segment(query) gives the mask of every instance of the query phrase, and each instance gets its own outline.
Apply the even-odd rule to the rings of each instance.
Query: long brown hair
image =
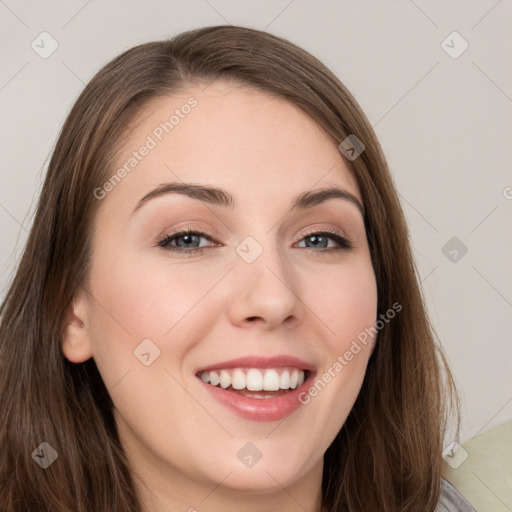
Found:
[[[26,247],[0,313],[0,509],[4,512],[70,511],[74,512],[141,511],[128,462],[118,438],[110,398],[93,359],[75,365],[66,360],[61,349],[65,315],[88,271],[94,217],[100,202],[92,193],[113,174],[113,156],[136,113],[152,98],[169,95],[188,86],[223,79],[245,84],[289,101],[311,116],[337,144],[353,133],[366,147],[356,160],[345,159],[360,188],[365,207],[365,224],[378,290],[378,315],[384,314],[392,304],[399,303],[403,310],[381,330],[357,401],[324,458],[322,511],[433,511],[440,493],[441,457],[447,407],[458,402],[452,378],[428,320],[409,243],[407,227],[383,152],[368,120],[347,88],[317,59],[286,40],[258,30],[233,26],[214,26],[182,33],[173,39],[139,45],[118,56],[99,71],[82,92],[65,121],[51,159]],[[58,452],[58,461],[44,470],[34,462],[32,452],[45,441]]]

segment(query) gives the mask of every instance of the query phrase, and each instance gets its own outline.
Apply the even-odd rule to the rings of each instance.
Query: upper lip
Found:
[[[316,370],[315,366],[297,357],[288,355],[280,355],[268,357],[257,355],[250,355],[216,363],[206,366],[198,368],[197,373],[213,370],[239,368],[258,368],[262,369],[269,368],[292,367],[312,372]]]

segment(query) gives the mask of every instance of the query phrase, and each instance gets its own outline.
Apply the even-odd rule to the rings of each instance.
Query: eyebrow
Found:
[[[162,184],[142,197],[137,204],[132,214],[134,213],[151,200],[169,194],[181,194],[208,204],[226,207],[233,209],[237,206],[236,200],[229,192],[215,187],[188,183],[182,183],[172,182]],[[310,208],[320,204],[330,199],[336,198],[344,200],[356,206],[364,218],[365,214],[365,209],[357,197],[346,190],[338,187],[328,187],[320,189],[303,192],[294,198],[290,206],[290,211]]]

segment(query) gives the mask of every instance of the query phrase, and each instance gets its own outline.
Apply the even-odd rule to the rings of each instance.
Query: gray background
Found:
[[[509,30],[512,11],[511,0],[489,1],[309,1],[301,0],[257,1],[211,0],[175,1],[28,1],[0,0],[0,33],[2,52],[0,87],[2,155],[0,173],[0,298],[3,298],[27,234],[48,158],[65,115],[88,80],[110,59],[137,43],[166,38],[189,28],[228,23],[264,29],[289,39],[314,54],[334,71],[357,98],[377,132],[394,175],[410,227],[413,246],[430,314],[463,394],[462,441],[512,418],[512,380],[511,373],[512,243],[509,234],[512,203],[511,146],[512,75],[510,65],[512,39]],[[49,50],[51,41],[40,33],[47,31],[58,43],[57,51],[44,60],[30,44]],[[462,50],[463,41],[449,34],[456,30],[470,46],[457,59],[449,55]],[[455,245],[442,248],[455,236]],[[469,250],[463,255],[461,242]]]

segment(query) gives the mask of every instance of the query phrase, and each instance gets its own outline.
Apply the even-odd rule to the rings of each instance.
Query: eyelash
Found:
[[[216,243],[212,237],[206,233],[189,228],[184,228],[167,235],[161,239],[159,241],[157,245],[164,249],[188,255],[190,256],[197,253],[202,254],[203,250],[203,247],[189,248],[190,249],[171,246],[170,243],[175,239],[188,234],[195,235],[206,238],[212,242]],[[337,243],[341,247],[333,248],[325,248],[318,250],[311,247],[305,247],[304,249],[312,251],[315,253],[324,252],[339,251],[341,250],[346,251],[353,248],[352,242],[339,232],[334,230],[326,229],[324,230],[308,232],[303,235],[299,242],[306,238],[310,237],[314,235],[319,236],[326,236]]]

